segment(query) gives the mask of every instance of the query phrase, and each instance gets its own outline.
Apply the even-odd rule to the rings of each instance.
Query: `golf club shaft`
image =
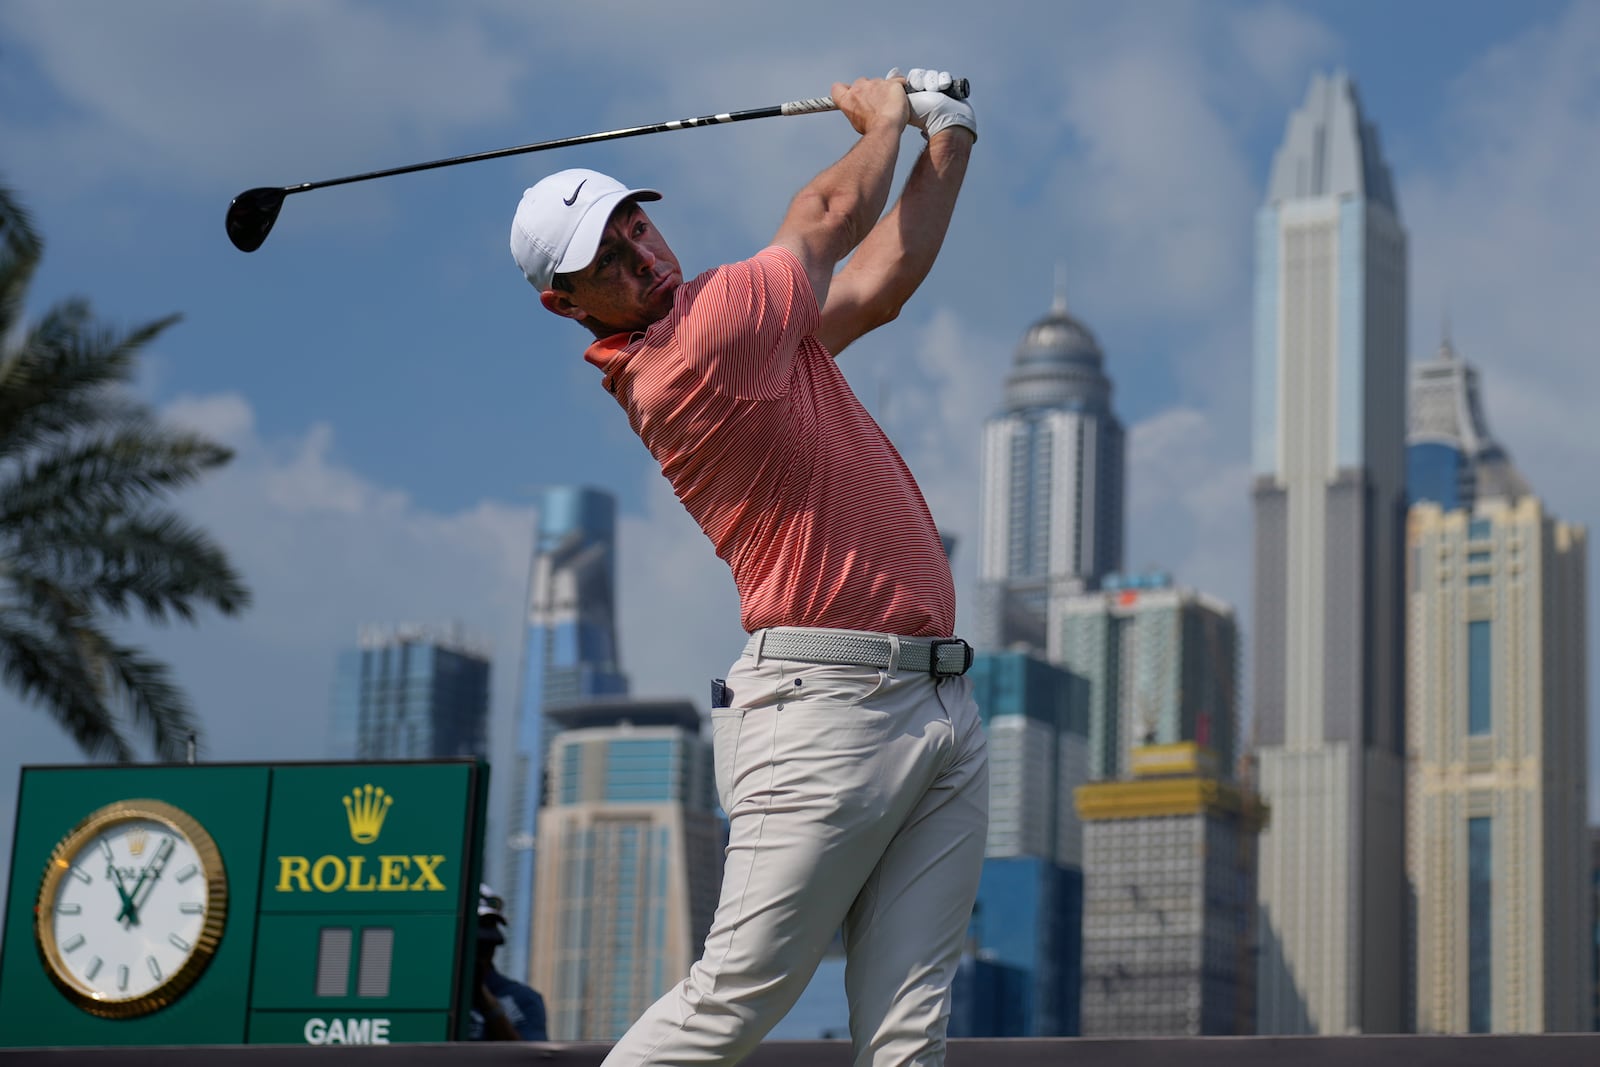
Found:
[[[685,118],[510,147],[331,179],[303,183],[284,187],[284,193],[293,193],[450,166],[545,150],[572,147],[605,141],[669,131],[774,117],[815,113],[839,109],[830,96],[793,101],[773,106]],[[969,89],[968,80],[958,78],[947,94],[965,100]]]
[[[763,118],[837,110],[837,105],[829,96],[794,101],[769,107],[674,120],[529,144],[336,178],[278,187],[260,187],[241,192],[230,204],[225,221],[229,240],[241,251],[252,252],[261,246],[273,227],[285,198],[294,193],[443,167],[550,149],[562,148],[660,132]],[[957,79],[944,93],[965,100],[969,90],[967,79]]]

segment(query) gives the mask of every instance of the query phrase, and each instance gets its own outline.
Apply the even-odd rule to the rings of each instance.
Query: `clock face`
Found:
[[[38,898],[36,934],[46,969],[61,991],[86,1011],[109,1018],[144,1014],[168,1005],[194,983],[216,950],[226,917],[226,877],[217,847],[200,824],[181,810],[156,800],[118,801],[94,812],[57,845],[46,870]]]

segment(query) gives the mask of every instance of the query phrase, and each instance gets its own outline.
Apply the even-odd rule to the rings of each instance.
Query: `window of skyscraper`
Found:
[[[1492,731],[1492,645],[1490,620],[1476,620],[1468,622],[1468,734],[1483,735]]]

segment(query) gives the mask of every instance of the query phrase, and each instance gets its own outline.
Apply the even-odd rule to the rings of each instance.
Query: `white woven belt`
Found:
[[[871,632],[792,627],[779,627],[752,634],[745,648],[745,655],[825,665],[830,664],[866,666],[886,669],[890,667],[894,641],[899,643],[898,669],[941,677],[961,676],[971,667],[974,651],[966,641],[958,638],[892,637]]]

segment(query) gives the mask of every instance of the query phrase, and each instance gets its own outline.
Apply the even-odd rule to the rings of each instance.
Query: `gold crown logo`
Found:
[[[136,828],[129,831],[127,835],[127,843],[130,854],[134,856],[141,856],[147,844],[147,832],[141,828]]]
[[[350,796],[343,798],[351,835],[354,841],[361,844],[370,844],[378,839],[388,808],[393,804],[393,798],[380,787],[368,784],[353,790]]]

